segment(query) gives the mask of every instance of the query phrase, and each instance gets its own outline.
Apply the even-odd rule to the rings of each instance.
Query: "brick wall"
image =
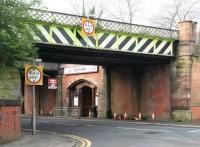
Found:
[[[91,73],[77,74],[73,74],[69,75],[63,74],[62,79],[62,104],[63,106],[67,106],[69,101],[68,88],[70,85],[77,81],[81,79],[92,82],[97,88],[97,92],[99,96],[101,92],[102,94],[103,80],[103,71],[102,67],[99,66],[98,72]],[[98,106],[98,111],[102,111],[104,103],[102,98],[99,97]],[[67,65],[61,65],[64,67],[62,68],[67,67],[79,66],[81,65],[69,64],[65,64]]]
[[[146,117],[151,118],[153,111],[157,120],[169,120],[170,118],[170,71],[169,65],[159,65],[157,66],[147,67],[145,70],[144,76],[142,79],[141,87],[140,104],[141,114]]]
[[[118,115],[124,115],[125,111],[129,116],[138,116],[138,113],[141,112],[142,116],[146,118],[150,119],[153,112],[154,112],[156,119],[165,121],[169,120],[170,116],[170,65],[159,65],[156,66],[137,68],[132,67],[128,68],[124,68],[115,70],[112,70],[111,75],[111,103],[112,113],[116,113]]]
[[[191,92],[191,103],[192,119],[194,121],[200,121],[200,61],[195,61],[193,62],[192,73],[192,77]]]
[[[44,85],[40,86],[36,86],[36,111],[37,115],[43,115],[47,116],[52,115],[53,109],[54,105],[55,107],[56,99],[56,90],[48,89],[48,83],[47,78],[44,78]],[[32,86],[25,86],[24,104],[25,114],[31,115],[32,113]]]
[[[21,115],[20,117],[21,112],[20,99],[19,101],[20,95],[20,85],[21,85],[20,81],[20,76],[17,68],[13,67],[0,67],[0,114],[0,142],[5,142],[13,140],[19,137],[20,137],[21,131],[20,133],[21,125]]]
[[[124,115],[124,113],[126,113],[130,116],[139,114],[138,113],[138,101],[136,91],[136,87],[139,85],[136,85],[137,81],[137,79],[135,75],[134,70],[133,68],[123,68],[121,69],[112,70],[111,73],[111,109],[113,114],[115,113],[118,115]]]
[[[21,111],[21,107],[19,106],[0,106],[0,143],[10,141],[19,138],[21,134],[21,115],[20,117]]]

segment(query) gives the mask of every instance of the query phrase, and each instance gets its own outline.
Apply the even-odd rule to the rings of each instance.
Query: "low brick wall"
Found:
[[[0,100],[0,143],[11,141],[16,139],[20,137],[21,133],[21,109],[20,102],[16,100]]]

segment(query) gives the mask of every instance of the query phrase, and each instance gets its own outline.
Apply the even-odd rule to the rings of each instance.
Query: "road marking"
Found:
[[[167,130],[163,130],[149,129],[143,129],[135,128],[121,127],[116,127],[120,129],[131,130],[144,131],[148,131],[161,132],[170,132],[171,133],[176,131]]]
[[[63,134],[65,135],[61,135],[63,136],[72,138],[79,141],[80,143],[81,141],[81,146],[79,147],[90,147],[92,143],[91,142],[90,140],[77,136],[68,134]],[[54,132],[40,130],[36,130],[36,132],[39,132],[51,134],[55,134],[55,135],[58,133]],[[28,131],[33,131],[31,129],[27,129],[23,128],[23,130]]]
[[[41,120],[41,122],[45,123],[49,123],[49,122]]]
[[[59,123],[51,123],[53,124],[60,125],[73,126],[77,126],[79,124],[71,124]]]
[[[200,130],[194,130],[190,131],[187,131],[192,133],[199,132],[200,132]]]
[[[64,134],[64,136],[66,136],[72,138],[81,142],[81,146],[79,147],[90,147],[92,143],[90,143],[92,142],[87,139],[77,136],[68,134]]]
[[[42,121],[40,122],[50,124],[62,125],[71,126],[75,126],[79,124],[72,124],[60,123],[51,123],[47,121]]]
[[[87,127],[94,126],[92,125],[88,125],[90,124],[86,125]]]

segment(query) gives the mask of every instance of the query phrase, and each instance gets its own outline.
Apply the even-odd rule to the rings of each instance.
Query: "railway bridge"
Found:
[[[189,21],[179,22],[179,30],[171,30],[153,27],[106,20],[93,18],[86,18],[79,16],[40,10],[30,10],[30,15],[34,18],[34,22],[27,23],[33,31],[39,50],[39,57],[45,62],[97,65],[102,67],[102,80],[98,87],[98,95],[99,99],[98,112],[98,117],[111,117],[115,114],[122,114],[126,112],[131,115],[136,115],[140,112],[145,117],[150,117],[153,112],[158,120],[166,120],[189,121],[200,118],[197,114],[200,109],[198,106],[197,94],[195,90],[199,83],[195,85],[191,82],[195,79],[192,77],[194,66],[198,66],[196,59],[196,23]],[[93,34],[84,34],[83,29],[83,19],[93,21]],[[62,97],[56,98],[62,107]],[[68,91],[63,93],[70,93]]]

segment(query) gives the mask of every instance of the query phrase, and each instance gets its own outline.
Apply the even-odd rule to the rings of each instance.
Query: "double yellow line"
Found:
[[[68,134],[64,134],[63,136],[72,138],[79,141],[80,143],[81,141],[81,143],[80,147],[90,147],[92,143],[90,143],[92,142],[84,138],[77,136]],[[41,130],[37,130],[37,132],[40,132],[52,134],[58,134],[55,132],[45,131]],[[28,131],[33,131],[30,129],[24,129],[23,127],[23,130]]]
[[[77,136],[68,134],[64,134],[64,136],[72,138],[81,142],[81,143],[80,147],[90,147],[92,143],[90,143],[92,142],[84,138]]]

